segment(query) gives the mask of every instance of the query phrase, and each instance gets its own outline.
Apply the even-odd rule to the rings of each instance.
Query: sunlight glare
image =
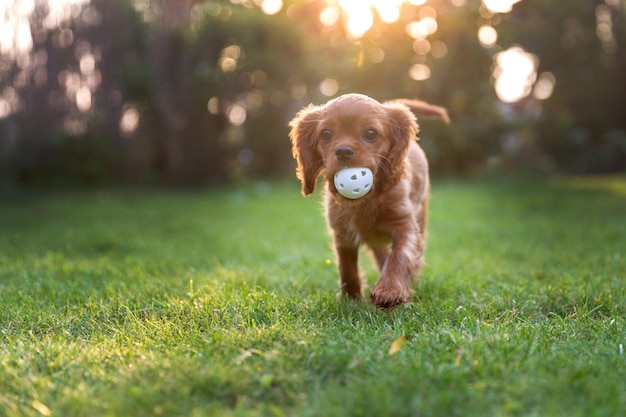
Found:
[[[408,24],[407,23],[406,29],[407,33],[413,38],[418,40],[426,38],[428,34],[427,31],[426,27],[420,22],[413,21]]]
[[[365,1],[353,0],[339,0],[339,4],[346,17],[346,25],[348,33],[353,37],[357,39],[363,36],[372,26],[374,22],[370,0]]]
[[[46,29],[55,29],[63,23],[77,17],[82,10],[82,6],[90,2],[90,0],[47,0],[48,14],[43,20],[43,24]]]
[[[357,39],[363,36],[370,30],[374,23],[374,10],[379,15],[380,19],[383,23],[392,23],[397,21],[400,17],[402,5],[405,0],[337,0],[344,17],[347,31],[351,37]],[[328,6],[320,15],[320,19],[324,25],[331,26],[330,22],[337,21],[338,15],[336,19],[332,6]],[[418,0],[423,4],[426,0]]]
[[[492,12],[497,13],[509,13],[512,9],[513,5],[521,1],[522,0],[482,0],[483,5]]]
[[[374,6],[380,17],[383,22],[388,23],[392,23],[398,20],[400,16],[401,1],[379,0],[374,0]]]
[[[432,17],[426,17],[421,20],[422,23],[425,27],[428,34],[429,35],[430,35],[436,32],[438,28],[438,25],[436,19]]]
[[[363,10],[359,13],[354,13],[348,16],[347,29],[350,35],[357,39],[361,37],[372,27],[373,23],[373,17],[370,11]]]
[[[493,76],[495,77],[495,88],[498,98],[505,103],[511,103],[519,101],[528,96],[537,77],[536,69],[538,64],[537,58],[533,55],[524,51],[521,47],[516,46],[510,48],[495,55],[494,62]]]
[[[375,22],[374,15],[378,15],[382,23],[394,23],[400,19],[403,4],[407,3],[413,6],[421,6],[417,19],[406,26],[407,33],[415,39],[423,39],[437,31],[438,27],[436,8],[429,6],[424,6],[428,0],[338,0],[330,3],[320,14],[319,18],[323,25],[329,27],[333,26],[342,16],[347,32],[352,39],[358,39],[362,37],[371,29]],[[335,7],[333,3],[339,6]]]
[[[0,53],[15,57],[23,54],[27,54],[31,51],[33,43],[31,33],[29,20],[34,10],[35,5],[33,0],[26,0],[13,5],[11,2],[0,2]]]
[[[419,40],[424,39],[428,36],[433,34],[437,31],[438,27],[437,21],[433,17],[427,16],[420,20],[411,22],[406,26],[407,33],[413,38]]]
[[[282,9],[283,5],[283,1],[281,0],[263,0],[261,4],[261,9],[265,14],[269,15],[273,15],[277,13]]]
[[[340,17],[340,12],[338,8],[332,6],[328,6],[321,12],[319,18],[321,22],[324,26],[331,27],[335,25],[338,21]]]
[[[33,40],[31,35],[31,31],[30,24],[26,21],[19,23],[17,30],[17,34],[16,38],[15,47],[20,54],[28,54],[32,50],[33,44]]]

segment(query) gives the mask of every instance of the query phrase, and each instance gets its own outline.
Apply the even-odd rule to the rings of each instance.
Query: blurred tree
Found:
[[[434,173],[468,173],[494,166],[499,169],[577,172],[608,172],[626,169],[626,44],[624,4],[617,0],[572,0],[565,6],[546,0],[520,0],[510,11],[500,3],[472,0],[446,0],[338,3],[330,0],[208,0],[119,0],[90,0],[68,3],[37,1],[29,17],[30,35],[13,41],[12,49],[2,40],[0,62],[0,173],[4,183],[125,181],[142,183],[201,184],[250,177],[280,175],[293,172],[287,124],[299,108],[310,103],[321,103],[343,92],[361,92],[382,100],[398,97],[416,97],[448,107],[453,120],[452,126],[420,119],[422,144],[427,150]],[[498,100],[498,55],[519,44],[534,56],[533,68],[522,95],[507,103]],[[15,0],[5,7],[5,17],[23,18],[27,4]]]
[[[540,61],[538,71],[552,73],[556,81],[552,96],[543,103],[543,111],[535,127],[534,134],[539,147],[549,154],[562,171],[584,173],[593,173],[617,171],[626,169],[626,34],[624,30],[624,15],[620,1],[578,1],[568,3],[568,7],[552,2],[521,2],[514,10],[514,14],[502,27],[501,39],[503,44],[522,44],[529,51],[537,55]]]
[[[68,6],[61,10],[67,18],[54,22],[56,12],[48,2],[38,2],[29,20],[34,42],[31,52],[20,55],[1,72],[4,91],[14,88],[18,110],[4,118],[0,132],[0,140],[3,145],[2,171],[5,181],[54,183],[58,182],[87,183],[107,181],[117,177],[128,178],[126,168],[134,162],[126,160],[130,146],[121,140],[118,125],[126,100],[148,101],[151,93],[150,68],[143,60],[145,56],[145,30],[134,10],[128,3],[111,4],[103,0],[93,0],[90,5],[81,8]]]

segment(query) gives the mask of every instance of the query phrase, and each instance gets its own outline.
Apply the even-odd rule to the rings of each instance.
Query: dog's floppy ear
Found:
[[[301,110],[289,123],[291,130],[289,135],[292,143],[292,153],[298,164],[296,175],[302,184],[302,194],[306,196],[312,193],[315,189],[316,181],[322,170],[323,166],[323,160],[317,148],[317,127],[322,115],[322,107],[310,105]]]
[[[388,102],[384,104],[387,115],[389,138],[391,142],[391,146],[386,157],[383,161],[383,171],[387,176],[386,181],[394,185],[399,179],[403,172],[403,165],[401,162],[405,157],[411,142],[417,139],[418,127],[415,116],[403,103]]]

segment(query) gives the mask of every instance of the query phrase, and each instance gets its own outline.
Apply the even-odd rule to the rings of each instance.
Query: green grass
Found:
[[[622,416],[626,405],[626,179],[615,178],[493,183],[435,182],[432,193],[427,264],[411,304],[386,313],[367,304],[338,300],[336,269],[318,198],[303,199],[295,182],[199,192],[163,192],[140,190],[82,191],[42,195],[16,194],[0,203],[0,416],[349,416]],[[370,284],[377,278],[370,261],[361,263]],[[407,339],[398,352],[389,356],[390,345],[402,335]]]

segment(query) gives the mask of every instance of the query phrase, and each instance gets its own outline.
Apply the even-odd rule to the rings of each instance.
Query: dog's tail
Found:
[[[450,119],[447,110],[443,107],[438,106],[427,103],[423,101],[411,99],[395,99],[390,102],[396,103],[400,103],[408,107],[415,115],[439,119],[444,121],[446,124],[450,124]]]

